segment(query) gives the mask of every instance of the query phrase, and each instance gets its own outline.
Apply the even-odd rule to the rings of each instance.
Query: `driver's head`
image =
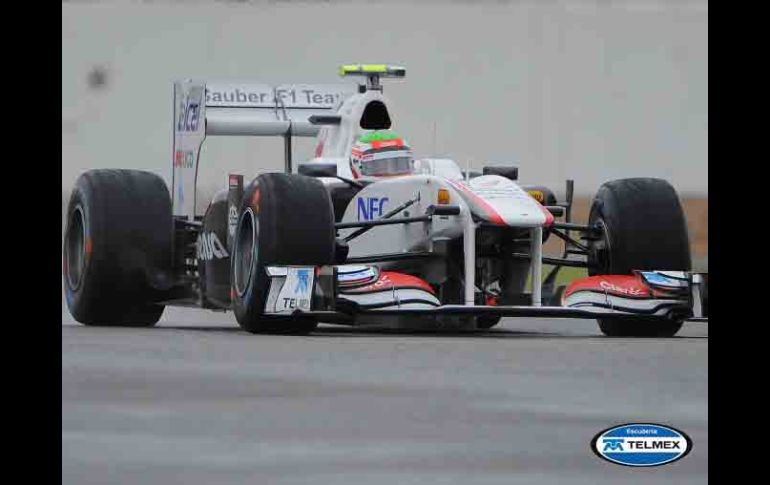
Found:
[[[350,157],[351,167],[354,178],[375,178],[409,174],[413,173],[413,158],[411,150],[403,138],[388,129],[365,134],[358,139],[352,148]]]

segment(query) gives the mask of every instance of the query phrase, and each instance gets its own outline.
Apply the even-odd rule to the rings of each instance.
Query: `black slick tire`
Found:
[[[164,180],[153,173],[133,170],[91,170],[80,176],[76,182],[68,204],[63,253],[63,273],[65,297],[69,309],[75,320],[85,325],[102,326],[152,326],[160,319],[165,306],[155,304],[171,267],[172,233],[171,201]]]
[[[589,225],[597,225],[601,228],[602,238],[592,242],[589,257],[589,275],[612,274],[632,274],[633,270],[649,269],[690,271],[691,267],[690,247],[685,217],[678,197],[673,187],[664,180],[652,178],[630,178],[607,182],[600,187],[593,201],[589,216]],[[616,337],[669,337],[675,335],[682,326],[683,321],[627,320],[606,318],[597,320],[604,335]]]
[[[334,263],[335,245],[334,211],[329,194],[321,182],[314,178],[295,174],[270,173],[260,175],[251,182],[244,191],[238,223],[233,241],[231,279],[233,308],[237,321],[242,328],[252,333],[307,334],[317,327],[315,319],[265,315],[264,310],[268,295],[270,280],[266,272],[266,266],[297,265],[320,266]]]

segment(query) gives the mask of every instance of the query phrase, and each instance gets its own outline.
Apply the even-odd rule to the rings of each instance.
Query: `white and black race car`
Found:
[[[136,170],[90,170],[78,178],[68,206],[63,267],[66,302],[74,318],[85,325],[148,326],[155,324],[168,304],[232,311],[241,327],[252,333],[308,333],[321,321],[347,325],[387,325],[399,328],[487,329],[506,316],[592,318],[608,336],[673,336],[686,319],[706,319],[706,274],[692,272],[686,223],[677,194],[668,182],[651,178],[622,179],[603,183],[594,199],[587,225],[571,223],[572,181],[568,181],[565,200],[558,202],[549,188],[518,185],[516,167],[488,166],[480,174],[461,170],[452,159],[414,159],[410,174],[371,180],[359,176],[351,161],[351,148],[363,134],[390,129],[393,123],[380,79],[405,76],[404,68],[380,65],[350,65],[341,67],[342,76],[362,76],[362,84],[316,85],[209,84],[187,80],[174,83],[173,181],[170,192],[160,176]],[[243,175],[229,174],[229,186],[215,194],[204,215],[194,213],[200,149],[206,135],[284,136],[285,143],[285,173],[262,173],[244,184]],[[294,136],[318,136],[314,159],[294,165],[291,154]],[[556,287],[556,274],[565,266],[587,268],[590,276]],[[551,236],[565,241],[562,255],[543,256],[543,242]],[[543,279],[543,264],[553,267]]]

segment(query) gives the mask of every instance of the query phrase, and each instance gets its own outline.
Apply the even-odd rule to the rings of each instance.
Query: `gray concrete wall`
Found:
[[[454,3],[433,1],[418,5],[396,2],[331,2],[315,4],[296,2],[205,3],[66,3],[62,4],[62,187],[66,191],[80,172],[96,167],[128,167],[155,171],[170,181],[171,81],[180,77],[273,82],[335,82],[337,65],[350,62],[383,62],[407,66],[407,80],[387,82],[386,92],[396,104],[395,125],[411,142],[418,155],[447,155],[478,168],[485,160],[517,162],[523,180],[551,184],[561,189],[564,178],[575,178],[577,194],[591,195],[602,181],[618,177],[653,176],[669,179],[683,195],[708,196],[708,8],[706,2],[656,2],[643,0],[620,2],[567,1]],[[224,185],[227,171],[253,174],[282,167],[282,146],[279,140],[220,138],[206,141],[200,177],[206,192]],[[99,65],[105,77],[88,76]],[[304,142],[300,151],[308,155],[310,143]]]

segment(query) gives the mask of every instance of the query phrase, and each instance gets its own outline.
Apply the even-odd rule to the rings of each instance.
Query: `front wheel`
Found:
[[[600,187],[590,208],[589,225],[600,228],[601,237],[591,243],[589,255],[589,275],[618,274],[632,274],[632,270],[654,270],[687,271],[691,269],[690,247],[685,216],[674,188],[665,180],[650,178],[631,178],[607,182]],[[668,337],[676,335],[684,321],[637,320],[633,321],[608,318],[598,319],[599,328],[606,336],[621,337]]]
[[[272,265],[280,266],[299,265],[315,266],[333,264],[335,247],[334,213],[330,197],[324,186],[314,178],[294,174],[271,173],[258,176],[245,190],[238,223],[233,242],[231,281],[234,313],[240,326],[251,333],[269,333],[306,334],[315,329],[318,322],[311,318],[265,315],[264,310],[268,300],[270,278],[266,272],[266,267]]]

